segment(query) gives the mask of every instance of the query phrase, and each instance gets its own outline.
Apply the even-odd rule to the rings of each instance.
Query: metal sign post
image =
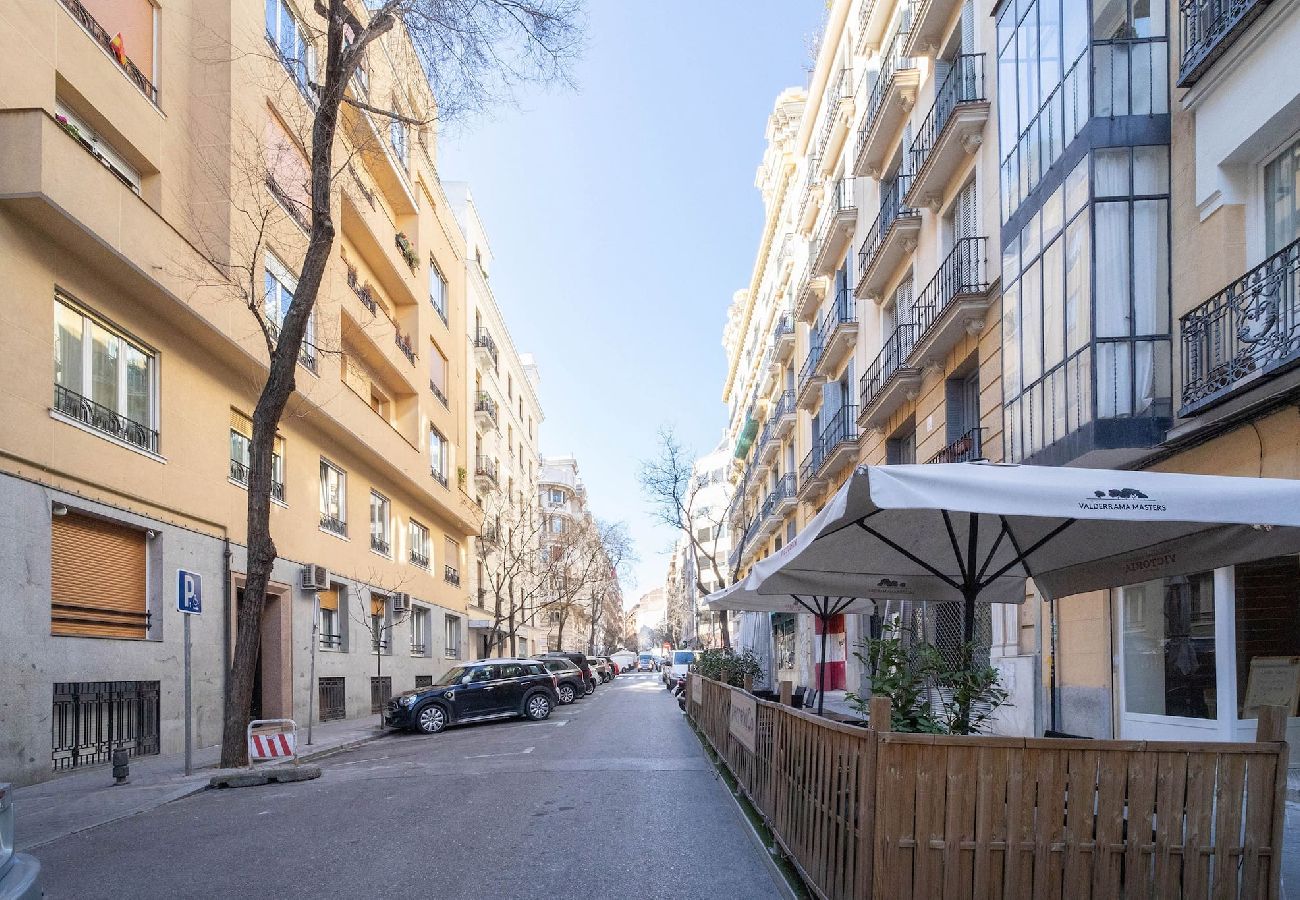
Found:
[[[184,771],[187,776],[193,774],[192,755],[192,689],[191,666],[191,617],[201,615],[202,607],[202,575],[178,569],[177,602],[177,610],[183,614],[184,703],[184,730],[185,762]]]

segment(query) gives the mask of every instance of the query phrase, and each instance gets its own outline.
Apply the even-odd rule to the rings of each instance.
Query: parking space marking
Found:
[[[519,752],[496,753],[465,756],[464,759],[479,759],[505,757],[530,754],[535,750],[535,746],[530,746]]]

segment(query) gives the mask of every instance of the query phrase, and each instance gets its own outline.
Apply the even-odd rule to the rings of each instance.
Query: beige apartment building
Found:
[[[468,627],[474,652],[478,657],[538,654],[548,649],[546,627],[537,621],[538,591],[531,581],[537,571],[532,562],[540,551],[542,533],[537,522],[538,508],[539,430],[544,417],[538,395],[540,380],[537,366],[531,355],[518,353],[489,283],[493,255],[467,183],[444,183],[465,239],[466,326],[465,355],[471,362],[464,407],[471,416],[465,432],[472,438],[459,478],[484,513],[484,529],[473,541]],[[501,587],[501,621],[497,621],[497,587]],[[502,632],[516,636],[513,647],[508,639],[501,641]]]
[[[183,741],[181,572],[201,578],[202,613],[193,617],[194,740],[198,747],[218,742],[235,607],[243,580],[249,415],[266,372],[267,345],[250,304],[274,326],[290,300],[305,244],[306,132],[313,102],[311,82],[324,50],[310,43],[311,4],[117,0],[15,0],[0,7],[0,271],[10,294],[0,313],[10,345],[3,371],[0,491],[4,499],[0,649],[0,772],[21,783],[101,761],[119,744],[137,754],[179,752]],[[481,514],[454,474],[470,457],[466,348],[465,245],[435,169],[435,135],[345,106],[336,160],[345,160],[333,201],[337,238],[276,446],[272,531],[279,554],[262,637],[253,715],[321,720],[370,714],[388,694],[436,677],[466,652],[467,546]],[[350,91],[415,118],[432,117],[435,102],[400,29],[376,43]]]

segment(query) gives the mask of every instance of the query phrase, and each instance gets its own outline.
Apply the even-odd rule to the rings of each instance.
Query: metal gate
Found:
[[[378,713],[382,710],[384,705],[392,696],[392,681],[391,676],[371,676],[371,713]]]
[[[345,677],[319,677],[318,681],[320,716],[321,721],[339,720],[346,718]]]
[[[125,749],[132,756],[151,755],[160,753],[160,681],[103,681],[96,682],[54,683],[53,688],[52,729],[52,764],[55,771],[108,762],[114,749]]]

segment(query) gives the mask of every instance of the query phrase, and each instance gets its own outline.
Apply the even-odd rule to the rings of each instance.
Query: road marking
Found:
[[[534,751],[535,747],[531,746],[523,750],[518,752],[473,755],[464,757],[466,759],[475,759],[490,758],[505,757],[530,754]]]

